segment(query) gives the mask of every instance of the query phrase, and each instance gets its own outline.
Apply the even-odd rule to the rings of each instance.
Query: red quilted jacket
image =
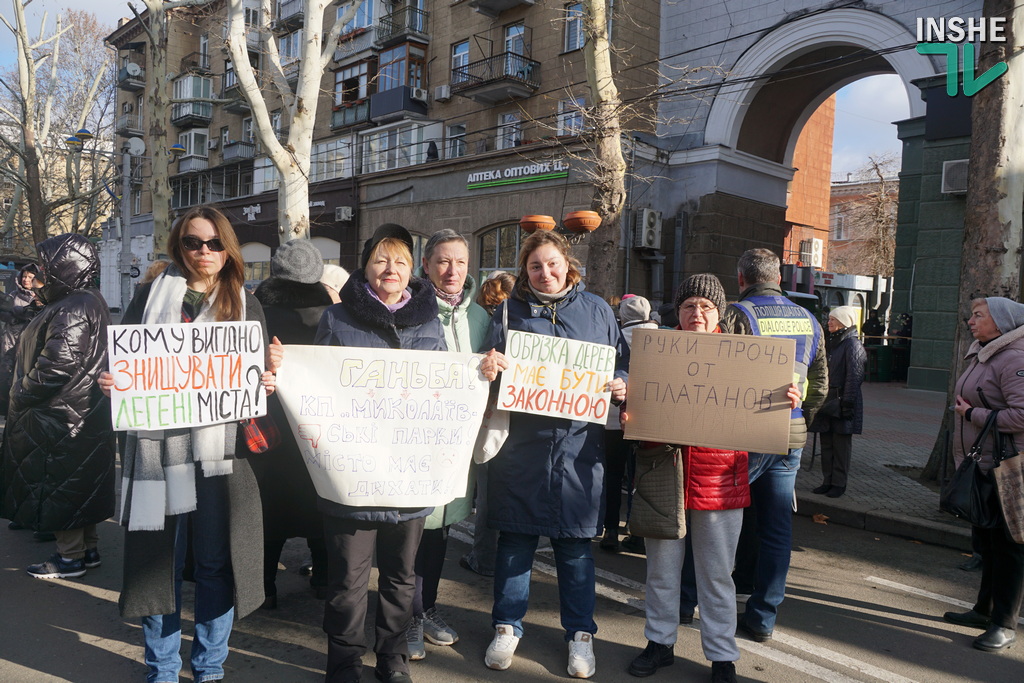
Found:
[[[747,507],[751,503],[748,474],[748,453],[739,451],[723,450],[694,446],[681,446],[684,468],[685,494],[685,508],[689,510],[721,510]]]

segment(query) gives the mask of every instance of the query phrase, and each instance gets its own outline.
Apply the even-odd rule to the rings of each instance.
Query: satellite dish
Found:
[[[137,63],[129,62],[125,67],[127,74],[131,76],[140,76],[142,73],[142,69]]]
[[[140,156],[145,153],[146,149],[144,141],[138,137],[132,137],[127,140],[126,145],[128,153],[132,156]]]

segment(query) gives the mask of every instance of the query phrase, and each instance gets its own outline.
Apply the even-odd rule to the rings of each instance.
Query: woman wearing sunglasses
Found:
[[[237,422],[190,428],[175,428],[154,432],[127,432],[122,460],[123,474],[121,524],[126,527],[124,581],[120,602],[122,617],[142,617],[148,683],[177,683],[181,664],[181,583],[187,561],[195,582],[195,630],[191,653],[191,671],[196,683],[222,680],[232,622],[258,608],[264,600],[262,569],[262,517],[257,483],[247,460],[233,458],[237,443],[244,449]],[[123,325],[258,320],[267,332],[260,303],[244,289],[243,261],[239,243],[228,219],[214,207],[195,207],[181,217],[171,229],[167,251],[173,263],[151,283],[140,285],[122,320]],[[108,396],[114,380],[110,373],[101,374],[100,385]],[[274,390],[274,375],[268,371],[262,375],[269,394]]]

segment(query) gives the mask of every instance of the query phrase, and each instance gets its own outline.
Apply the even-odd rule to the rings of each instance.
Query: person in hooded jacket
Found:
[[[16,282],[16,290],[13,296],[0,295],[0,322],[4,323],[2,334],[0,334],[0,412],[6,416],[17,343],[23,329],[42,307],[42,303],[35,294],[35,278],[39,270],[35,264],[28,264],[20,269]]]
[[[829,391],[826,400],[807,430],[821,433],[822,452],[821,461],[823,482],[811,492],[836,499],[845,493],[852,454],[852,435],[861,433],[863,425],[863,398],[861,390],[865,375],[866,353],[857,335],[859,309],[846,305],[831,309],[827,324],[829,333],[826,339]]]
[[[507,439],[497,456],[488,463],[488,525],[499,531],[492,614],[495,635],[484,656],[487,667],[505,671],[512,663],[514,652],[523,633],[523,620],[527,612],[532,564],[540,536],[549,536],[555,556],[561,607],[561,622],[569,648],[568,671],[572,677],[589,678],[596,670],[592,639],[598,628],[593,617],[595,605],[595,570],[590,541],[603,530],[604,425],[549,416],[512,412]],[[624,400],[629,351],[609,304],[584,290],[578,263],[571,256],[568,241],[556,232],[536,231],[523,242],[518,259],[520,269],[513,295],[499,306],[491,323],[485,347],[504,353],[506,338],[502,308],[507,309],[508,329],[608,345],[616,348],[616,371],[607,388],[614,403]]]
[[[274,394],[268,398],[268,412],[281,436],[281,443],[267,452],[248,456],[259,486],[263,512],[264,538],[264,609],[277,608],[276,576],[282,550],[287,538],[305,537],[312,556],[311,586],[319,597],[326,597],[327,573],[327,553],[323,535],[323,519],[316,505],[316,492],[278,396]],[[294,239],[280,246],[271,260],[271,277],[260,283],[253,294],[262,305],[269,335],[285,344],[312,345],[323,312],[332,304],[331,295],[320,281],[324,268],[321,252],[307,239]]]
[[[45,306],[23,331],[13,370],[9,413],[4,434],[0,486],[3,516],[27,528],[55,532],[57,551],[49,560],[28,567],[28,573],[39,578],[67,578],[85,575],[87,569],[100,566],[96,525],[112,515],[115,507],[115,445],[108,401],[96,383],[106,364],[108,308],[95,286],[100,267],[95,246],[80,234],[66,234],[52,237],[37,245],[40,261],[38,296]]]

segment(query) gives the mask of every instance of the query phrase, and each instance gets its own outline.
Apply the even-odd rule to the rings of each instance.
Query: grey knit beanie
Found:
[[[687,299],[693,297],[702,297],[711,301],[720,312],[724,311],[726,304],[726,297],[722,284],[716,276],[708,273],[703,273],[690,276],[681,283],[675,299],[675,306],[676,310]]]
[[[619,312],[620,322],[624,325],[631,322],[643,322],[650,319],[651,307],[649,300],[642,296],[632,295],[628,295],[619,303]]]
[[[1001,297],[991,297],[984,299],[988,305],[990,314],[994,322],[1001,333],[1005,334],[1019,327],[1024,324],[1024,304],[1019,303],[1007,298]]]
[[[271,275],[289,281],[306,284],[318,283],[323,273],[323,259],[319,250],[307,239],[298,238],[285,243],[279,247],[271,260]]]

